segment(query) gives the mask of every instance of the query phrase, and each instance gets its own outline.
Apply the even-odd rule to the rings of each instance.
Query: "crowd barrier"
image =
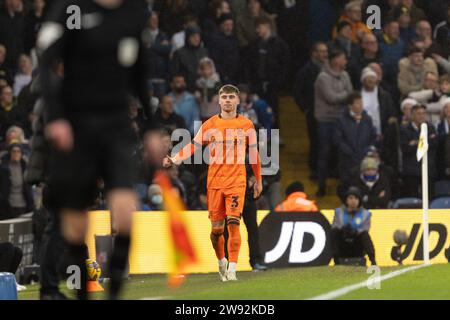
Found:
[[[275,267],[310,265],[324,265],[332,263],[330,246],[329,232],[333,217],[334,210],[324,210],[319,213],[279,213],[264,211],[258,211],[258,223],[260,227],[260,241],[266,263]],[[133,224],[134,229],[129,260],[130,274],[168,273],[171,267],[172,250],[168,228],[168,218],[166,212],[136,212]],[[423,230],[422,221],[422,210],[372,210],[372,224],[370,232],[376,251],[377,261],[380,266],[394,266],[399,264],[390,255],[396,245],[392,236],[396,230],[404,230],[410,235],[407,244],[402,247],[403,264],[422,264],[422,249],[421,242]],[[188,272],[197,273],[216,272],[217,262],[209,239],[210,223],[207,211],[185,211],[183,215],[199,260],[197,264],[189,268]],[[430,234],[430,258],[432,263],[448,263],[445,252],[450,246],[448,231],[450,227],[450,209],[429,210]],[[94,211],[89,213],[90,226],[87,241],[91,258],[96,258],[95,245],[95,235],[106,235],[110,233],[110,216],[108,211]],[[248,261],[249,254],[246,229],[243,223],[241,227],[242,241],[238,271],[252,270]]]

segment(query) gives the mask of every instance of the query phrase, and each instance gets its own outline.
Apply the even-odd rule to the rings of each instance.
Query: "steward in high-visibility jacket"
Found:
[[[275,212],[312,212],[319,211],[314,201],[308,200],[305,192],[304,194],[304,188],[302,183],[298,182],[295,182],[286,188],[286,199],[275,208]]]

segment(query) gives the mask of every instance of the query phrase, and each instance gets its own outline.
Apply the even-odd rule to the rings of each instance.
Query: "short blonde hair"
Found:
[[[230,84],[225,84],[227,85],[223,85],[219,90],[219,96],[223,93],[233,93],[238,94],[240,93],[239,89],[235,86]]]

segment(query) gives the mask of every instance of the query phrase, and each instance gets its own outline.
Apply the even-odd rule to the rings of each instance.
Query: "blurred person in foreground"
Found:
[[[117,299],[122,285],[122,280],[128,257],[133,213],[137,206],[137,196],[133,189],[136,174],[132,156],[134,134],[128,114],[128,94],[137,95],[144,110],[150,110],[148,91],[148,54],[144,43],[150,40],[141,36],[148,18],[144,1],[104,0],[84,0],[82,13],[93,17],[89,21],[83,20],[81,30],[66,28],[67,8],[72,1],[58,1],[54,3],[38,36],[37,47],[41,57],[40,74],[42,78],[44,101],[46,105],[46,118],[45,135],[52,145],[48,186],[51,200],[60,211],[62,233],[68,244],[70,263],[80,268],[80,287],[77,291],[78,299],[87,299],[87,274],[85,261],[88,255],[85,239],[88,227],[87,209],[93,204],[98,176],[104,178],[108,201],[116,234],[114,247],[109,266],[110,274],[109,299]],[[60,58],[64,66],[64,77],[60,85],[56,85],[52,78],[52,66]],[[146,122],[147,127],[153,125],[149,113]]]

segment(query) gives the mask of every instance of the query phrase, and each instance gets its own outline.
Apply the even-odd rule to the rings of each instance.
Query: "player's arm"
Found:
[[[255,128],[252,124],[250,129],[247,130],[248,148],[249,156],[249,162],[252,168],[253,173],[256,180],[254,187],[254,198],[259,197],[262,191],[262,184],[261,165],[260,154],[259,156],[257,136]]]
[[[190,143],[181,149],[177,154],[172,157],[166,156],[163,161],[163,167],[169,167],[174,164],[179,165],[185,160],[192,156],[197,150],[202,148],[205,143],[204,134],[209,127],[206,121],[199,129],[197,133]]]
[[[60,62],[64,63],[64,52],[67,41],[68,33],[66,29],[66,9],[70,5],[69,1],[62,0],[52,4],[51,10],[48,15],[39,32],[37,39],[37,49],[40,60],[40,75],[42,86],[42,94],[45,107],[44,111],[45,135],[57,148],[63,151],[70,151],[73,146],[73,138],[71,126],[65,118],[65,114],[64,105],[61,99],[61,85],[62,79],[56,76],[55,72],[57,64]]]
[[[137,61],[133,69],[133,79],[134,89],[137,96],[138,97],[143,109],[145,118],[144,131],[154,128],[153,118],[150,105],[149,85],[148,83],[150,67],[149,64],[149,50],[144,42],[151,41],[145,38],[149,36],[144,32],[147,19],[147,15],[145,12],[145,8],[143,5],[142,14],[142,26],[140,30],[140,34],[137,36],[139,40],[139,48]]]

